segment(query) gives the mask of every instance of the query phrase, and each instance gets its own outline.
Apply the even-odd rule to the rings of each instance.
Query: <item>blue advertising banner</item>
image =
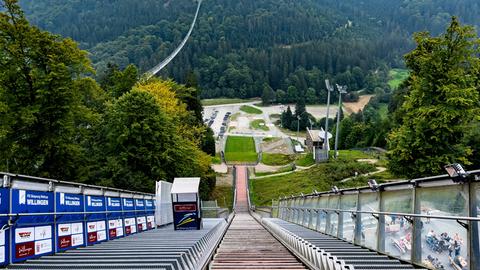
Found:
[[[87,240],[87,245],[90,245],[107,240],[106,223],[106,208],[105,197],[101,196],[94,196],[87,195],[85,198],[85,212],[103,212],[98,214],[92,213],[86,214],[87,218],[86,226]]]
[[[53,197],[53,193],[49,192],[34,191],[26,190],[22,190],[12,189],[12,213],[53,213],[54,209]],[[39,215],[35,216],[24,216],[20,217],[16,220],[16,224],[19,226],[34,224],[53,223],[54,217],[53,215]]]
[[[122,206],[123,210],[124,222],[125,235],[129,235],[137,232],[136,221],[136,216],[134,210],[135,210],[134,201],[133,199],[126,198],[122,198]]]
[[[145,202],[147,213],[146,217],[147,219],[147,229],[152,229],[156,227],[155,221],[155,217],[154,215],[155,211],[155,207],[154,200],[145,200]]]
[[[143,199],[135,199],[135,206],[136,214],[137,228],[138,232],[141,232],[147,230],[146,211],[145,204],[145,200]]]
[[[107,197],[107,208],[108,214],[107,212],[108,228],[108,238],[113,239],[124,236],[123,218],[122,211],[121,198],[111,197]]]
[[[11,231],[13,241],[11,250],[12,254],[12,262],[17,262],[36,257],[53,253],[53,224],[54,216],[46,214],[45,215],[27,216],[20,217],[16,220],[16,224]],[[53,213],[54,209],[54,194],[50,192],[46,192],[23,190],[12,189],[12,213]]]
[[[55,193],[56,205],[56,212],[70,212],[68,213],[74,212],[78,212],[80,213],[84,211],[84,196],[80,194],[59,193]],[[57,222],[79,221],[83,221],[84,217],[83,213],[81,214],[57,214]]]
[[[0,230],[0,266],[6,266],[9,262],[9,238],[5,232],[5,230]],[[10,210],[10,194],[9,189],[4,188],[0,188],[0,214],[8,214]],[[0,228],[3,228],[8,222],[9,217],[0,217]]]
[[[84,196],[79,194],[59,193],[55,193],[57,220],[57,226],[56,230],[57,242],[56,249],[62,251],[81,246],[84,246],[85,241],[84,224],[84,214],[62,214],[60,213],[84,212]]]

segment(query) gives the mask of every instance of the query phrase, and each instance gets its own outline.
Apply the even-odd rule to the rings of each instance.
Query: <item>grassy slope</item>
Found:
[[[313,154],[311,153],[306,153],[308,154],[304,154],[297,156],[297,160],[295,162],[296,165],[299,166],[307,167],[312,165],[316,162],[313,159]]]
[[[211,164],[220,164],[222,163],[221,158],[219,153],[216,153],[214,157],[210,157],[212,158],[211,162],[213,163]]]
[[[240,110],[250,114],[262,114],[263,112],[259,109],[255,108],[251,106],[245,105],[244,105],[240,107]]]
[[[391,69],[389,73],[390,78],[391,78],[388,83],[392,89],[396,89],[404,80],[408,78],[409,74],[409,71],[404,69]]]
[[[233,104],[247,102],[253,101],[249,99],[231,98],[218,98],[216,99],[205,99],[201,101],[202,105],[205,106],[220,105],[229,104]]]
[[[293,161],[294,159],[294,157],[290,155],[281,154],[277,153],[263,153],[262,156],[262,163],[264,163],[266,165],[277,166],[281,165],[285,165]]]
[[[262,119],[258,119],[251,122],[250,123],[250,127],[254,129],[266,131],[269,131],[269,127],[267,126],[266,125],[264,120]]]
[[[276,171],[272,172],[255,172],[255,177],[264,176],[275,174],[287,172],[289,172],[293,170],[293,166],[292,165],[288,165],[283,167],[282,167]]]
[[[212,199],[217,200],[218,205],[221,207],[232,209],[233,203],[233,191],[232,186],[216,186],[212,192],[211,197]]]
[[[339,160],[317,165],[309,169],[286,175],[273,177],[262,179],[250,180],[250,186],[251,196],[252,200],[255,205],[264,206],[270,205],[272,199],[278,199],[279,196],[304,193],[310,193],[314,190],[321,191],[330,190],[333,185],[337,185],[339,188],[351,186],[366,185],[366,183],[351,182],[339,183],[339,180],[352,176],[355,172],[364,173],[370,172],[375,170],[374,166],[369,164],[346,160]]]
[[[250,162],[255,162],[257,159],[257,154],[255,150],[255,145],[254,141],[252,137],[228,136],[226,144],[225,157],[227,161]]]

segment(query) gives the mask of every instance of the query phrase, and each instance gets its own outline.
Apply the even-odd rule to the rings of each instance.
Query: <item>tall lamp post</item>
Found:
[[[297,142],[300,143],[299,136],[299,125],[300,115],[297,115]]]
[[[325,82],[327,90],[327,110],[325,123],[324,142],[324,150],[326,150],[326,157],[327,161],[329,157],[329,151],[328,134],[329,114],[330,94],[330,93],[334,91],[334,88],[330,83],[328,79],[326,79]]]
[[[347,92],[347,86],[341,86],[337,84],[336,84],[338,92],[339,92],[339,99],[337,117],[336,133],[335,140],[335,159],[338,157],[338,153],[337,149],[338,145],[338,141],[340,130],[339,124],[340,122],[340,116],[342,101],[342,94],[348,93]]]

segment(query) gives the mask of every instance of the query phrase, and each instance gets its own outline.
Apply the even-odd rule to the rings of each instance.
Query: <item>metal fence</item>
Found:
[[[148,230],[156,227],[154,216],[155,210],[155,196],[151,194],[83,184],[0,172],[0,176],[3,181],[0,186],[0,266],[6,265],[83,246],[91,245]]]
[[[341,190],[280,198],[278,206],[278,217],[285,220],[344,240],[412,263],[433,269],[467,269],[476,270],[480,269],[479,225],[480,221],[480,170],[470,172],[470,181],[457,183],[445,175],[384,184],[374,188],[367,187]]]

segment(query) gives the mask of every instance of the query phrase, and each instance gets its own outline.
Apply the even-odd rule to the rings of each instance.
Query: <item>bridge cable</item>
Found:
[[[151,69],[145,73],[145,76],[147,80],[149,79],[160,71],[172,61],[183,48],[188,40],[191,34],[192,33],[197,20],[201,5],[201,4],[203,0],[198,0],[198,4],[194,18],[190,28],[187,34],[177,48],[168,56],[161,62]]]

